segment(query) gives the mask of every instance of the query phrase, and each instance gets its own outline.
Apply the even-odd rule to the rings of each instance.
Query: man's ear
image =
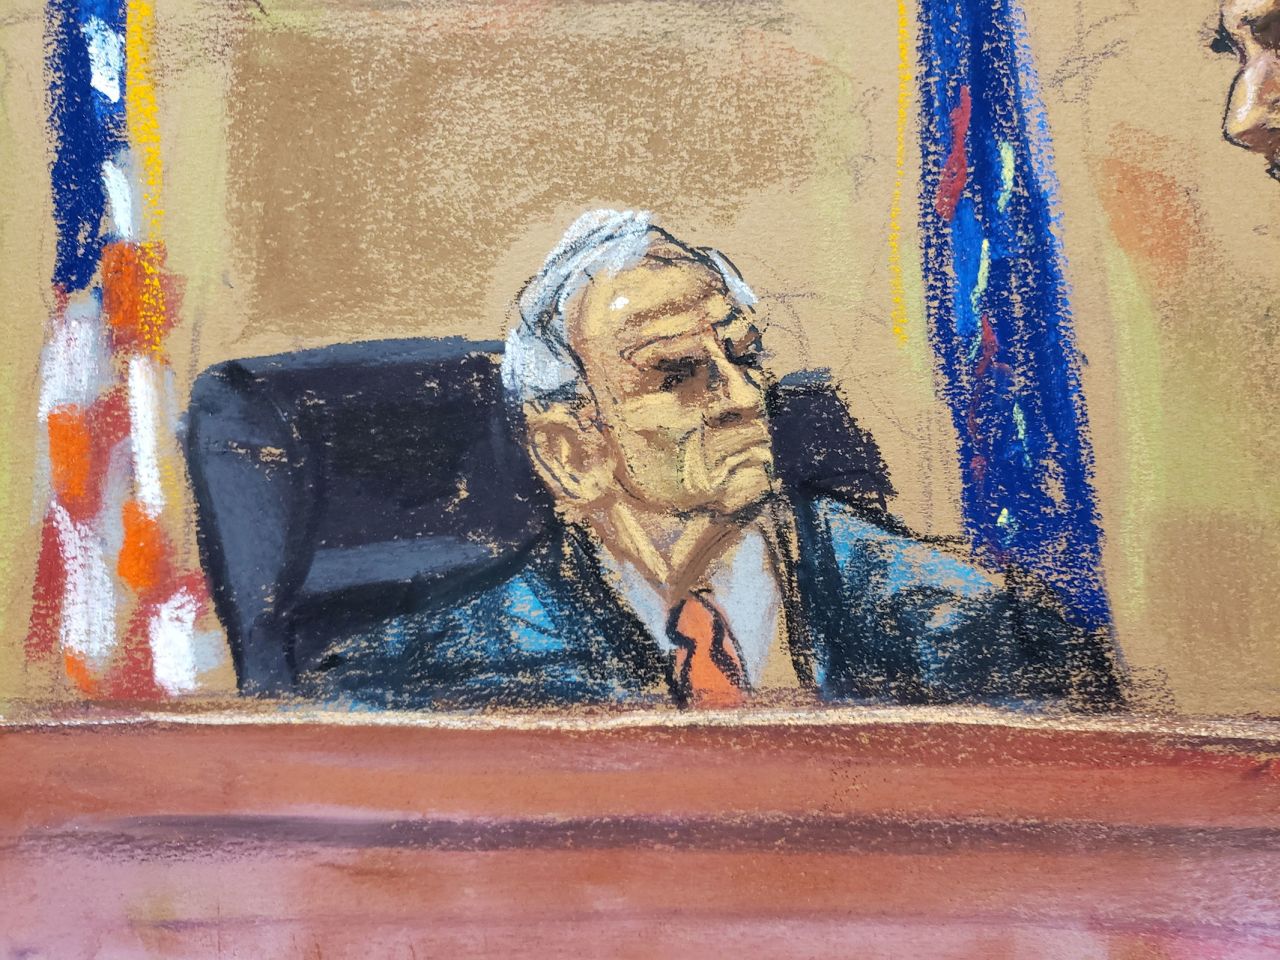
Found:
[[[558,502],[566,506],[585,507],[599,500],[611,486],[612,467],[604,439],[598,427],[584,413],[564,404],[553,404],[544,409],[530,405],[525,408],[526,434],[529,455],[536,472]]]

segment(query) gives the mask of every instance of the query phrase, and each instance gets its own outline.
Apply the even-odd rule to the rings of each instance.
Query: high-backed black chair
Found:
[[[533,474],[523,449],[519,425],[507,412],[498,375],[501,344],[453,339],[372,341],[222,363],[203,372],[193,387],[186,428],[186,448],[195,498],[202,560],[217,610],[226,628],[242,691],[284,694],[292,687],[294,657],[319,649],[361,624],[427,603],[446,602],[517,554],[557,519],[549,496]],[[777,466],[784,486],[826,492],[881,512],[892,489],[875,443],[855,423],[825,377],[815,373],[788,377],[771,389],[768,399]]]

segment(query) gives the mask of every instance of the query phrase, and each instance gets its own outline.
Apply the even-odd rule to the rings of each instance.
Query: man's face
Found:
[[[1269,174],[1280,180],[1280,0],[1224,0],[1222,8],[1222,32],[1214,47],[1236,54],[1242,66],[1231,88],[1224,124],[1224,133],[1231,142],[1261,154],[1269,161]]]
[[[570,306],[570,335],[598,404],[605,439],[614,459],[614,481],[644,506],[667,513],[684,514],[699,511],[732,515],[760,501],[770,491],[772,456],[764,409],[763,377],[759,368],[760,341],[756,328],[728,298],[719,275],[694,260],[647,260],[616,275],[597,277]]]

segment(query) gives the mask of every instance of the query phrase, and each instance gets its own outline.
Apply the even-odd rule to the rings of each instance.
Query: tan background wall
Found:
[[[934,387],[924,334],[914,213],[916,143],[908,143],[903,241],[908,337],[900,343],[890,321],[889,241],[898,81],[897,10],[889,0],[867,3],[384,4],[160,0],[158,83],[166,165],[166,231],[172,267],[187,279],[182,322],[170,341],[182,389],[200,368],[226,358],[380,336],[502,336],[512,296],[568,222],[582,209],[603,204],[654,208],[677,234],[725,249],[766,300],[777,367],[829,366],[842,381],[856,416],[879,438],[901,494],[894,508],[915,528],[941,534],[958,530],[953,432]],[[1206,50],[1215,13],[1209,0],[1157,4],[1026,2],[1062,179],[1066,243],[1098,468],[1108,579],[1125,653],[1141,676],[1162,678],[1182,712],[1280,714],[1280,557],[1275,348],[1280,309],[1280,191],[1255,159],[1224,144],[1216,132],[1233,67]],[[40,4],[19,0],[0,22],[0,293],[7,308],[0,414],[7,456],[0,474],[0,623],[7,665],[16,665],[28,605],[38,502],[32,489],[36,368],[52,253],[45,146]],[[20,692],[20,675],[0,666],[0,696]]]

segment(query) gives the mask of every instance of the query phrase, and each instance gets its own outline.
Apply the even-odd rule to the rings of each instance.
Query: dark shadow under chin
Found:
[[[769,506],[777,501],[782,496],[774,483],[769,483],[759,494],[749,501],[739,506],[726,508],[718,511],[721,516],[741,525],[749,524],[759,517]]]

